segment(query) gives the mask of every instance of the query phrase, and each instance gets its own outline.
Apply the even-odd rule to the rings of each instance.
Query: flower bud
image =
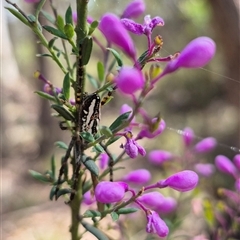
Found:
[[[235,188],[239,193],[240,189],[240,178],[238,178],[235,182]]]
[[[194,138],[194,133],[192,129],[187,127],[187,129],[186,127],[183,131],[183,140],[185,145],[188,146],[191,144]]]
[[[150,181],[151,177],[151,175],[149,171],[145,169],[140,169],[132,171],[122,178],[122,181],[124,181],[136,184],[141,184],[141,185],[146,183]]]
[[[181,192],[183,192],[191,190],[195,188],[198,182],[198,175],[194,172],[190,170],[185,170],[172,175],[164,180],[159,181],[157,184],[159,188],[162,188],[169,187]]]
[[[120,70],[119,74],[116,76],[115,81],[119,90],[123,93],[126,94],[132,94],[139,90],[141,90],[144,86],[144,78],[141,71],[136,68],[130,67],[122,67]]]
[[[113,203],[118,202],[122,200],[126,191],[128,190],[128,186],[126,183],[122,182],[113,182],[103,181],[99,183],[98,183],[95,190],[95,196],[97,201],[103,203]]]
[[[204,152],[208,152],[212,150],[216,147],[217,142],[215,138],[211,137],[207,137],[209,138],[206,138],[197,143],[194,148],[196,152],[202,153]]]
[[[233,161],[237,169],[240,171],[240,154],[238,154],[234,156]]]
[[[160,165],[164,163],[164,162],[169,160],[172,159],[173,155],[170,152],[162,150],[154,150],[149,153],[148,158],[151,163],[155,165]]]
[[[137,0],[133,1],[129,4],[127,6],[124,11],[122,15],[122,18],[136,18],[142,14],[145,10],[145,4],[143,0]]]
[[[106,168],[108,164],[109,158],[107,154],[106,153],[102,153],[100,156],[99,162],[100,160],[99,166],[101,170],[102,168],[102,170]]]
[[[91,191],[87,191],[83,196],[83,203],[87,204],[85,205],[90,205],[96,201],[95,196],[91,194]]]
[[[222,171],[220,172],[226,173],[233,176],[234,177],[236,175],[237,171],[236,167],[234,165],[230,159],[223,155],[218,155],[215,159],[215,164],[219,171]]]
[[[106,13],[101,19],[99,24],[99,28],[109,42],[114,44],[120,48],[128,55],[134,60],[136,59],[136,53],[135,49],[134,44],[130,36],[118,17],[115,15],[110,13]]]
[[[215,169],[215,166],[213,164],[205,163],[198,163],[200,164],[195,164],[194,168],[196,172],[200,174],[205,177],[209,177],[210,176],[214,173]]]

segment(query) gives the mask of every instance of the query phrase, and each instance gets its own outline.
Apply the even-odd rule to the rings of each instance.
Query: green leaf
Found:
[[[36,17],[33,15],[31,14],[27,16],[30,23],[36,23]]]
[[[103,148],[98,144],[97,144],[93,147],[95,151],[95,152],[100,153],[104,153],[105,152]]]
[[[101,217],[101,213],[99,211],[93,210],[88,210],[82,215],[85,217],[93,218],[94,217]]]
[[[30,27],[30,23],[29,22],[21,13],[16,10],[12,8],[4,7],[10,12],[17,18],[26,25]]]
[[[88,35],[91,35],[95,30],[98,26],[99,22],[98,24],[98,21],[94,20],[96,21],[93,21],[90,25]]]
[[[56,146],[60,148],[61,149],[67,150],[68,148],[68,147],[65,143],[61,141],[58,141],[54,143],[55,145]]]
[[[119,214],[128,214],[133,213],[138,211],[140,209],[134,208],[122,208],[118,210],[117,213],[117,214],[121,215]]]
[[[58,15],[56,21],[56,25],[59,31],[60,30],[62,32],[63,32],[64,26],[65,25],[64,20],[62,17],[63,16]]]
[[[72,39],[75,33],[73,25],[70,24],[66,24],[64,27],[64,34],[69,38],[67,39]]]
[[[66,11],[65,16],[65,23],[68,24],[73,25],[73,21],[72,12],[71,6],[69,6]]]
[[[51,95],[41,91],[37,91],[33,92],[36,93],[41,97],[48,100],[55,102],[56,102],[56,101],[55,97]]]
[[[50,106],[52,107],[50,108],[52,108],[60,114],[60,116],[69,121],[74,121],[74,117],[70,112],[60,105],[54,104]]]
[[[57,29],[50,26],[43,26],[44,29],[50,33],[54,35],[63,39],[67,39],[66,40],[68,39],[66,35],[61,31]]]
[[[56,193],[56,186],[53,186],[51,189],[49,196],[50,200],[52,201]]]
[[[121,115],[113,122],[109,128],[112,132],[126,121],[127,121],[132,111],[128,111],[130,112],[126,112]]]
[[[49,48],[52,48],[56,39],[58,38],[56,37],[55,37],[51,39],[48,44]],[[50,54],[50,56],[51,56],[51,55]]]
[[[52,181],[52,179],[48,176],[42,174],[33,170],[29,170],[30,175],[34,178],[40,181],[47,183],[51,183]]]
[[[111,138],[107,141],[106,146],[108,146],[117,141],[117,140],[121,138],[121,136],[115,136]]]
[[[82,63],[83,65],[87,65],[87,63],[88,63],[92,52],[92,48],[93,44],[92,37],[88,36],[86,37],[85,37],[81,45],[80,46],[82,49],[82,54],[81,59],[82,57]]]
[[[51,23],[54,25],[55,25],[55,18],[47,12],[42,9],[41,8],[41,12],[46,19]]]
[[[95,89],[98,89],[98,83],[96,79],[89,74],[87,74],[87,77],[91,84]]]
[[[56,168],[55,159],[54,155],[52,155],[51,160],[51,167],[52,175],[53,179],[55,179],[56,173]]]
[[[93,135],[91,133],[87,132],[81,132],[80,135],[84,140],[88,142],[92,142],[96,140],[95,139]]]
[[[119,215],[115,212],[111,212],[111,216],[113,221],[115,222],[119,219]]]
[[[48,54],[36,54],[37,57],[51,57],[52,59],[52,55]]]
[[[69,71],[65,76],[63,82],[63,94],[66,100],[69,100],[70,94],[70,80]]]
[[[84,221],[81,221],[82,226],[88,231],[94,235],[98,240],[109,240],[109,238],[104,234],[101,231],[90,224]]]
[[[107,50],[111,51],[116,60],[119,67],[122,67],[123,66],[123,62],[119,53],[115,50],[111,48],[107,48]]]
[[[61,189],[57,192],[56,197],[57,200],[59,197],[63,195],[72,193],[72,189]]]
[[[113,134],[111,130],[111,129],[106,126],[101,126],[100,132],[107,137],[111,137]]]
[[[84,155],[82,159],[82,161],[84,165],[90,172],[96,176],[100,175],[99,174],[99,170],[96,164],[91,158]]]
[[[97,64],[98,79],[99,79],[101,83],[104,79],[104,76],[105,72],[103,63],[99,61]]]

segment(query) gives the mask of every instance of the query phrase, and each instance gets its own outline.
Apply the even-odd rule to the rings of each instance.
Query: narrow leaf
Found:
[[[111,130],[111,129],[106,126],[101,126],[100,132],[107,137],[111,137],[113,134]]]
[[[48,100],[55,102],[56,102],[56,101],[55,97],[51,95],[41,91],[35,91],[35,93],[36,93],[41,97]]]
[[[94,137],[91,133],[87,132],[81,132],[80,135],[84,140],[88,142],[92,142],[95,141]]]
[[[48,44],[49,48],[52,48],[56,39],[58,38],[56,37],[55,37],[51,39]],[[50,56],[51,56],[51,55],[50,54]]]
[[[85,37],[81,45],[80,46],[82,49],[82,54],[81,59],[82,57],[82,63],[83,65],[87,65],[87,64],[89,61],[92,51],[93,42],[91,37],[87,36],[89,37]]]
[[[116,222],[119,218],[119,217],[118,213],[114,212],[111,212],[111,216],[113,221]]]
[[[17,18],[26,25],[30,27],[29,21],[19,12],[16,10],[12,8],[4,7],[9,11]]]
[[[52,182],[52,178],[51,180],[49,177],[42,174],[33,170],[29,170],[30,175],[34,178],[40,181],[47,183]]]
[[[61,31],[57,29],[50,26],[43,26],[44,29],[54,35],[63,39],[67,39],[66,40],[68,39],[66,35]]]
[[[61,196],[67,194],[72,193],[72,189],[61,189],[57,192],[56,199],[57,199]]]
[[[104,153],[105,152],[103,148],[98,144],[97,143],[94,147],[94,151],[98,153]]]
[[[55,181],[56,172],[56,168],[55,159],[54,155],[52,155],[51,160],[51,166],[52,176]]]
[[[70,94],[70,80],[69,71],[65,76],[63,82],[63,94],[66,100],[69,100]]]
[[[69,24],[66,24],[64,27],[64,34],[66,35],[68,39],[72,39],[74,35],[75,32],[74,29],[73,25]]]
[[[71,6],[69,6],[66,11],[65,16],[65,22],[66,24],[70,24],[73,25],[73,21],[72,12]]]
[[[83,156],[83,157],[82,161],[84,165],[90,172],[96,176],[100,175],[99,174],[99,170],[95,162],[89,157]]]
[[[91,35],[95,30],[98,26],[99,22],[98,24],[98,21],[93,21],[90,26],[89,29],[88,35]]]
[[[101,217],[101,213],[99,211],[93,210],[88,210],[82,215],[86,217],[92,217],[90,218],[97,217]]]
[[[84,221],[81,221],[82,226],[88,231],[94,235],[98,240],[109,240],[109,238],[104,234],[101,231],[90,224]]]
[[[49,196],[50,200],[52,201],[56,193],[56,186],[53,186],[51,189]]]
[[[48,54],[36,54],[37,57],[51,57],[52,59],[52,55]]]
[[[64,28],[65,23],[64,22],[64,18],[63,20],[62,16],[58,15],[56,21],[56,25],[59,31],[60,30],[62,32]]]
[[[63,107],[60,105],[54,104],[50,106],[52,107],[50,108],[52,108],[60,114],[60,116],[67,120],[72,121],[74,121],[74,116],[68,111]]]
[[[111,51],[111,52],[115,58],[119,67],[122,67],[123,65],[123,64],[120,54],[115,50],[111,48],[107,48],[107,50]]]
[[[140,209],[134,208],[122,208],[118,210],[117,213],[117,214],[121,215],[119,214],[127,214],[136,212]]]
[[[130,114],[131,114],[131,111],[127,112],[126,112],[121,115],[113,122],[109,128],[112,132],[128,119]]]
[[[99,61],[97,64],[98,79],[99,79],[101,83],[104,79],[104,72],[105,72],[103,63]]]
[[[106,146],[108,146],[117,141],[117,140],[121,138],[121,136],[115,136],[111,138],[107,141]]]
[[[65,143],[61,141],[58,141],[54,143],[55,145],[56,146],[60,148],[61,149],[67,150],[68,148],[68,147]]]

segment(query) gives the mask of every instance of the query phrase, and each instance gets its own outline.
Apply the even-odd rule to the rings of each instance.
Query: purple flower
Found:
[[[159,205],[156,209],[156,211],[162,214],[167,214],[173,212],[175,209],[176,211],[177,206],[177,202],[174,198],[170,197],[168,197],[164,198],[164,201],[160,204]]]
[[[238,191],[240,191],[240,178],[238,178],[235,182],[235,189]]]
[[[137,23],[134,21],[129,19],[123,18],[125,19],[121,19],[121,21],[125,27],[126,29],[135,34],[139,35],[143,35],[150,36],[153,30],[156,26],[163,26],[164,24],[164,23],[163,19],[157,16],[152,19],[151,19],[150,15],[146,15],[144,18],[144,23],[142,24]]]
[[[149,171],[145,169],[140,169],[132,171],[126,175],[122,178],[122,181],[124,181],[136,184],[141,184],[141,185],[146,183],[150,181],[151,177],[151,175]]]
[[[183,192],[191,190],[195,188],[198,182],[198,175],[194,172],[190,170],[185,170],[172,175],[164,180],[159,181],[157,184],[158,187],[161,188],[169,187],[181,192]]]
[[[126,67],[126,66],[121,68],[118,75],[116,76],[115,81],[119,90],[123,93],[126,94],[132,94],[139,90],[141,90],[144,86],[144,78],[142,73],[139,69],[131,67]]]
[[[196,152],[202,153],[203,152],[208,152],[214,149],[217,143],[216,139],[212,137],[207,137],[209,138],[206,138],[197,143],[194,148]]]
[[[127,6],[124,11],[122,15],[122,18],[136,18],[140,15],[145,11],[145,4],[143,0],[137,0],[133,1],[129,4]]]
[[[115,15],[110,13],[106,13],[102,18],[99,24],[99,28],[109,42],[114,44],[120,48],[135,61],[136,59],[136,53],[135,49],[134,44],[130,36],[118,17]]]
[[[200,174],[205,177],[209,177],[210,176],[214,173],[215,169],[215,166],[213,164],[207,163],[198,163],[200,164],[195,164],[194,168],[196,172]]]
[[[190,127],[189,129],[188,127],[184,129],[183,132],[183,140],[185,145],[188,146],[191,144],[194,138],[194,132]]]
[[[43,89],[44,92],[50,94],[50,95],[54,95],[53,89],[52,89],[51,85],[47,84],[44,84]],[[55,87],[54,90],[56,94],[62,93],[62,89],[57,87]]]
[[[157,118],[153,118],[152,121],[152,125],[147,125],[143,126],[141,131],[138,134],[137,139],[141,139],[145,137],[150,139],[155,137],[161,134],[164,130],[166,126],[166,124],[164,120],[162,118],[156,130],[152,131],[151,126],[154,125],[157,120],[158,122],[158,119]]]
[[[149,211],[149,213],[147,215],[147,221],[146,232],[151,233],[155,233],[159,235],[157,236],[163,237],[167,236],[169,232],[169,230],[166,224],[159,216],[155,211]]]
[[[179,56],[168,63],[166,67],[162,73],[152,81],[152,85],[153,84],[159,80],[159,79],[165,75],[173,72],[180,68],[199,68],[205,66],[213,57],[215,53],[216,47],[215,43],[211,38],[203,36],[204,37],[199,37],[193,40],[184,48]]]
[[[97,201],[103,203],[113,203],[118,202],[122,200],[124,196],[126,191],[128,191],[128,186],[126,183],[122,182],[112,182],[105,181],[98,183],[95,190],[95,196]]]
[[[100,156],[99,162],[100,160],[99,166],[101,170],[102,168],[102,170],[106,168],[108,164],[109,158],[107,154],[106,153],[102,153]]]
[[[87,204],[85,205],[90,205],[96,201],[95,196],[91,194],[91,191],[87,191],[83,196],[83,203]]]
[[[170,152],[162,150],[154,150],[149,153],[148,158],[151,163],[156,165],[160,165],[164,162],[169,160],[172,159],[173,155]]]
[[[125,145],[124,146],[126,153],[130,158],[136,158],[138,155],[139,154],[143,156],[147,155],[146,154],[146,152],[144,148],[137,143],[137,141],[132,138],[132,134],[130,131],[128,132],[124,135],[127,141]]]
[[[224,172],[222,173],[226,173],[233,176],[234,177],[236,176],[237,170],[236,168],[230,159],[223,155],[218,155],[215,159],[215,164],[219,171]]]
[[[234,156],[233,161],[238,170],[240,171],[240,154],[238,154]]]

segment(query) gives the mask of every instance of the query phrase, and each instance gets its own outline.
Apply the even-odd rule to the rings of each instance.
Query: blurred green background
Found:
[[[3,240],[22,239],[69,239],[68,230],[69,223],[68,208],[60,198],[57,202],[49,202],[48,198],[49,186],[37,182],[29,176],[28,170],[33,169],[42,173],[49,168],[51,154],[63,154],[54,147],[54,142],[58,140],[69,142],[70,135],[61,131],[58,126],[58,121],[52,117],[48,102],[39,98],[33,91],[42,89],[42,83],[33,78],[33,73],[38,70],[57,86],[61,84],[64,76],[54,63],[47,58],[37,58],[35,54],[46,52],[37,42],[36,38],[32,32],[7,11],[3,7],[8,4],[2,3],[2,46],[1,50],[2,68],[1,78],[2,88],[1,124],[2,166],[2,198]],[[146,4],[146,14],[163,17],[166,26],[154,30],[153,36],[160,34],[163,38],[164,44],[159,56],[166,56],[182,50],[189,41],[199,36],[210,36],[217,44],[217,53],[212,62],[202,69],[181,70],[163,79],[157,86],[144,105],[151,116],[159,112],[167,124],[168,128],[157,140],[145,142],[146,150],[163,149],[181,156],[183,147],[178,130],[182,130],[187,126],[192,128],[196,134],[196,141],[208,136],[214,136],[219,143],[214,153],[202,156],[198,160],[213,163],[215,154],[224,154],[231,158],[236,154],[231,148],[239,148],[240,139],[239,114],[240,100],[239,55],[240,51],[239,30],[239,3],[235,0],[148,0]],[[129,1],[105,0],[90,1],[89,15],[98,20],[106,10],[120,15]],[[115,94],[114,98],[103,110],[103,124],[107,125],[117,116],[121,105],[126,102],[119,94]],[[209,194],[213,197],[218,186],[233,184],[230,179],[216,176],[212,179],[212,185],[204,194]],[[185,234],[188,230],[197,235],[204,224],[198,218],[199,224],[197,228],[192,221],[186,220],[188,224],[182,225],[180,231]],[[152,167],[143,157],[130,163],[132,168],[145,167],[151,170],[153,174],[158,174],[160,170]],[[139,55],[146,49],[146,37],[133,36]],[[53,2],[58,11],[63,14],[68,5],[75,1],[58,0]],[[96,76],[96,63],[101,54],[96,47],[93,60],[87,71]],[[27,13],[33,13],[37,5],[14,1]],[[131,239],[141,239],[141,231],[136,227]],[[48,1],[44,10],[51,12]],[[41,25],[46,24],[45,19],[40,17]],[[143,15],[136,21],[143,22]],[[188,212],[183,205],[182,212]]]

